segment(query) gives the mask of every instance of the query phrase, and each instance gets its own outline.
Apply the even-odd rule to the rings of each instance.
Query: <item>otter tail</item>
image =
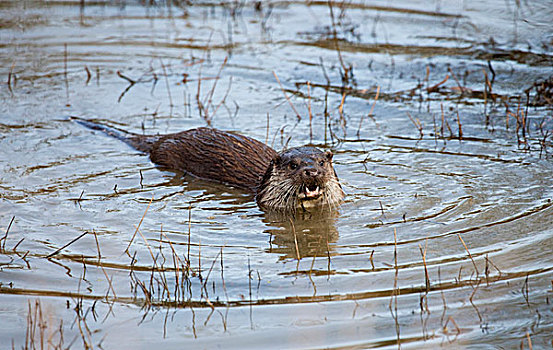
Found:
[[[93,130],[97,130],[102,132],[109,136],[113,137],[124,142],[139,151],[148,153],[152,150],[153,144],[161,137],[154,135],[141,135],[134,133],[115,127],[102,124],[92,121],[72,116],[70,119],[73,120],[79,124]]]

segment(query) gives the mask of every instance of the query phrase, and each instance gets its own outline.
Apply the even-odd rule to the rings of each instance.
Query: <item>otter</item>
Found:
[[[318,207],[331,209],[337,207],[342,201],[345,195],[332,163],[333,154],[330,150],[324,152],[315,147],[307,146],[286,149],[279,153],[270,147],[259,141],[233,132],[227,132],[212,128],[201,127],[180,132],[162,135],[142,135],[76,117],[70,118],[90,129],[101,131],[126,143],[139,151],[149,154],[151,161],[160,167],[180,171],[201,179],[217,182],[244,189],[253,193],[258,205],[263,211],[292,212],[297,210]]]

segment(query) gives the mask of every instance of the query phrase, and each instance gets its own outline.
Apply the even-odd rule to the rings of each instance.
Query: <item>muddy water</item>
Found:
[[[0,238],[0,347],[55,347],[149,348],[153,346],[208,348],[350,348],[520,347],[549,348],[553,340],[553,167],[551,159],[552,108],[532,84],[552,76],[552,11],[548,2],[496,1],[483,4],[432,2],[338,2],[329,7],[328,2],[184,3],[84,2],[8,2],[1,5]],[[88,118],[139,133],[167,133],[207,125],[252,136],[277,148],[309,144],[331,150],[348,199],[336,214],[302,214],[293,221],[265,214],[257,208],[250,194],[158,169],[144,156],[119,141],[71,122],[69,116]]]

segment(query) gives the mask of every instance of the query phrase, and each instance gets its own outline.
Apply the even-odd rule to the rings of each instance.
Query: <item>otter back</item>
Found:
[[[226,184],[249,190],[255,192],[272,159],[277,156],[277,152],[263,143],[248,137],[233,133],[202,127],[177,133],[162,135],[141,135],[129,132],[125,130],[76,117],[69,118],[92,130],[97,130],[126,143],[138,150],[149,154],[152,161],[159,166],[183,172],[199,178]]]
[[[202,127],[177,133],[158,136],[144,136],[135,134],[129,137],[129,143],[138,149],[149,153],[152,161],[160,166],[185,172],[199,178],[223,183],[255,191],[271,161],[277,154],[273,149],[254,139],[240,135],[209,128]]]

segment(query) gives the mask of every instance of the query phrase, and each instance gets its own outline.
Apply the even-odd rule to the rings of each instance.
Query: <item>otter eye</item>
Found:
[[[292,170],[294,170],[298,168],[298,165],[295,163],[290,163],[290,165],[289,165]]]
[[[324,166],[325,162],[326,161],[323,160],[319,161],[319,166],[322,166],[320,167]]]

